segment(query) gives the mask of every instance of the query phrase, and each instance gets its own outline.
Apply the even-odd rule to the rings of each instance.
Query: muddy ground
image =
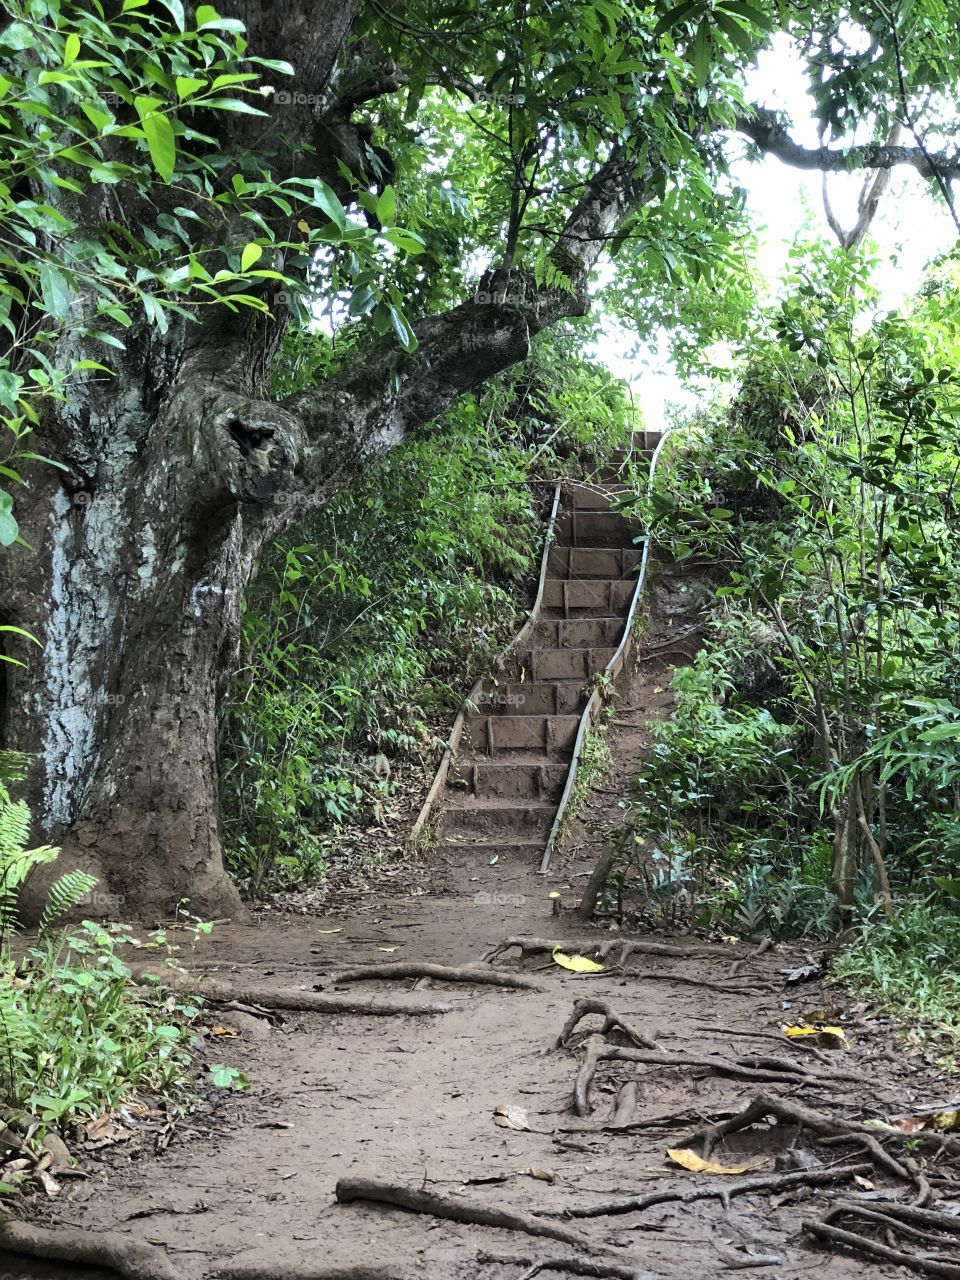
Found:
[[[206,1057],[238,1066],[251,1078],[250,1090],[183,1119],[164,1153],[155,1154],[152,1133],[86,1158],[87,1180],[68,1180],[58,1200],[34,1200],[17,1211],[46,1225],[115,1233],[156,1246],[185,1280],[246,1267],[246,1276],[415,1276],[438,1280],[521,1280],[539,1261],[563,1257],[617,1264],[623,1274],[691,1280],[751,1267],[782,1280],[821,1274],[842,1277],[907,1275],[901,1266],[817,1244],[800,1225],[820,1218],[837,1194],[874,1204],[885,1191],[911,1204],[919,1188],[877,1168],[858,1146],[818,1145],[815,1134],[785,1123],[732,1134],[712,1155],[726,1165],[759,1162],[746,1178],[862,1162],[871,1167],[839,1187],[799,1185],[720,1200],[669,1201],[614,1216],[579,1219],[540,1216],[535,1221],[582,1232],[587,1242],[575,1245],[498,1227],[466,1224],[368,1201],[337,1203],[339,1180],[365,1178],[533,1215],[560,1215],[620,1197],[731,1186],[742,1178],[688,1171],[666,1157],[706,1120],[738,1110],[762,1090],[841,1119],[890,1116],[950,1097],[951,1084],[926,1061],[900,1053],[892,1027],[840,991],[816,981],[787,986],[783,970],[809,959],[803,948],[777,947],[751,959],[750,944],[708,943],[687,934],[649,938],[703,955],[639,954],[596,975],[567,972],[545,953],[501,955],[494,965],[535,979],[539,990],[406,980],[370,981],[334,989],[332,974],[358,964],[403,961],[469,965],[512,934],[564,939],[587,951],[620,935],[555,912],[554,891],[572,908],[619,811],[654,712],[669,710],[667,665],[680,656],[663,645],[624,687],[611,723],[614,772],[593,795],[551,873],[542,878],[529,863],[455,864],[437,854],[393,868],[387,887],[342,895],[338,907],[314,917],[265,911],[257,925],[217,927],[190,955],[188,965],[242,988],[254,981],[274,989],[396,995],[415,987],[420,998],[448,1002],[450,1011],[426,1017],[288,1013],[270,1022],[223,1010],[217,1019],[243,1033],[204,1044]],[[586,1030],[599,1030],[602,1019],[591,1014],[563,1048],[557,1041],[576,999],[601,997],[665,1054],[775,1057],[805,1071],[848,1078],[785,1083],[721,1077],[705,1066],[601,1060],[583,1117],[572,1110],[574,1083]],[[780,1024],[823,1006],[848,1030],[847,1048],[810,1054],[786,1045]],[[938,1210],[960,1204],[959,1160],[921,1148]],[[97,1268],[62,1268],[8,1255],[0,1265],[0,1277],[110,1276]],[[521,1108],[511,1115],[528,1129],[497,1126],[497,1108]],[[903,1249],[905,1241],[887,1229],[865,1233]],[[611,1031],[606,1043],[631,1044]]]

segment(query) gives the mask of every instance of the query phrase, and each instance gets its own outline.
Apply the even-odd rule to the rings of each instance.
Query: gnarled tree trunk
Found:
[[[202,324],[176,323],[164,334],[146,324],[125,333],[126,351],[111,359],[113,378],[93,371],[76,376],[68,403],[52,405],[36,436],[36,449],[63,465],[63,471],[36,463],[17,511],[29,549],[17,548],[0,559],[0,620],[26,628],[42,641],[39,648],[15,639],[6,647],[24,666],[6,666],[1,746],[30,753],[29,795],[40,839],[61,845],[63,865],[89,868],[100,880],[95,908],[151,919],[168,913],[185,897],[195,913],[233,916],[241,904],[223,868],[217,822],[216,710],[236,654],[241,598],[263,545],[308,515],[415,426],[441,413],[457,396],[526,356],[531,335],[560,317],[584,312],[588,271],[643,191],[632,164],[614,151],[587,185],[557,248],[573,289],[529,289],[522,306],[469,303],[415,325],[419,346],[411,355],[388,343],[357,359],[324,385],[277,403],[257,399],[258,380],[282,330],[262,317],[207,310]],[[219,7],[246,21],[252,51],[268,57],[296,57],[298,90],[308,101],[329,98],[336,58],[357,6],[289,0],[270,6],[237,2]],[[287,131],[314,137],[311,106],[280,106]],[[62,358],[105,357],[64,338]],[[239,116],[235,129],[250,129],[249,117]]]

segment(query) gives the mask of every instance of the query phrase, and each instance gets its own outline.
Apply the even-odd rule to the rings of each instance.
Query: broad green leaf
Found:
[[[176,162],[176,141],[171,123],[165,115],[150,112],[141,120],[152,163],[163,182],[168,182],[172,179]]]
[[[0,489],[0,545],[9,546],[16,540],[19,532],[19,526],[13,514],[13,500],[10,494],[5,490]]]
[[[262,255],[263,250],[261,246],[251,241],[244,247],[241,257],[241,272],[247,272],[258,260]]]
[[[44,308],[49,315],[56,319],[65,319],[69,309],[73,293],[69,279],[56,267],[51,262],[43,262],[39,269],[41,291]]]

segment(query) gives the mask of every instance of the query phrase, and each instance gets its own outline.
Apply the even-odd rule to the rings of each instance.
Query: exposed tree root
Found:
[[[821,1084],[830,1078],[798,1070],[757,1068],[739,1060],[728,1059],[715,1055],[679,1053],[672,1053],[613,1046],[603,1046],[596,1052],[596,1061],[605,1060],[633,1062],[646,1065],[685,1069],[705,1069],[724,1077],[760,1082],[805,1085]]]
[[[7,1218],[0,1220],[0,1245],[9,1250],[32,1258],[113,1269],[126,1280],[186,1280],[189,1273],[181,1261],[174,1266],[163,1250],[117,1233],[39,1227]]]
[[[591,1035],[585,1043],[583,1056],[575,1078],[574,1087],[574,1108],[578,1116],[590,1115],[591,1109],[589,1093],[599,1059],[604,1056],[605,1042],[602,1035]]]
[[[698,1200],[716,1198],[728,1209],[732,1196],[755,1193],[778,1193],[803,1185],[817,1186],[844,1180],[854,1176],[871,1172],[872,1167],[868,1162],[851,1165],[795,1171],[781,1174],[746,1179],[736,1182],[728,1182],[709,1188],[698,1188],[685,1191],[665,1191],[604,1201],[586,1208],[572,1208],[562,1211],[563,1216],[569,1218],[588,1218],[619,1215],[642,1211],[660,1204],[671,1203],[691,1203]]]
[[[636,980],[648,980],[700,987],[724,994],[749,995],[765,995],[769,989],[754,985],[733,986],[726,983],[718,983],[696,977],[671,973],[656,973],[637,971],[630,971],[630,977]]]
[[[726,975],[728,979],[738,977],[745,966],[771,949],[773,944],[769,937],[764,937],[756,947],[746,956],[734,962],[729,969]]]
[[[393,963],[375,963],[341,971],[332,976],[335,984],[374,979],[428,978],[446,982],[458,982],[500,986],[540,991],[542,987],[536,980],[525,975],[508,973],[475,965],[457,966],[402,961]]]
[[[306,991],[282,991],[260,986],[230,986],[223,982],[205,980],[199,976],[162,973],[158,975],[164,988],[180,993],[186,993],[219,1003],[234,1002],[259,1006],[261,1011],[278,1010],[338,1014],[353,1014],[377,1016],[404,1015],[416,1016],[444,1014],[466,1006],[466,1002],[452,1003],[393,997],[353,997]],[[144,976],[156,971],[144,965],[136,980],[141,983]]]
[[[611,1030],[619,1030],[637,1047],[655,1050],[659,1048],[658,1044],[626,1021],[623,1017],[612,1008],[608,1001],[600,998],[588,997],[575,1000],[573,1011],[564,1026],[559,1039],[559,1045],[566,1047],[574,1030],[582,1019],[590,1014],[601,1014],[604,1018],[604,1023],[599,1032],[600,1036],[606,1036]]]
[[[823,1241],[843,1245],[853,1250],[917,1271],[948,1280],[960,1280],[960,1265],[916,1255],[884,1245],[872,1239],[825,1222],[805,1221],[801,1225],[803,1230]]]
[[[619,953],[613,963],[621,968],[630,954],[636,953],[688,959],[698,957],[717,957],[720,948],[686,949],[658,943],[617,939],[613,940],[580,942],[559,940],[549,940],[527,935],[519,935],[506,938],[484,955],[483,962],[489,963],[512,949],[519,949],[522,958],[537,954],[550,953],[557,948],[566,952],[595,956],[602,961],[609,960],[615,953]]]
[[[772,1115],[782,1122],[803,1127],[833,1143],[857,1142],[869,1152],[876,1163],[898,1178],[908,1182],[917,1182],[915,1174],[886,1151],[876,1137],[876,1131],[859,1122],[840,1120],[792,1101],[785,1100],[770,1094],[760,1093],[742,1111],[727,1119],[699,1130],[684,1141],[689,1145],[702,1144],[704,1156],[708,1158],[716,1143],[725,1136],[761,1122],[768,1116]],[[884,1131],[883,1136],[913,1143],[926,1135],[910,1135]],[[929,1135],[936,1146],[942,1143],[943,1135]]]
[[[413,1269],[402,1269],[389,1264],[378,1264],[341,1267],[309,1266],[302,1267],[285,1264],[281,1267],[255,1264],[237,1264],[218,1269],[211,1275],[218,1280],[415,1280]]]
[[[556,1239],[574,1246],[590,1250],[595,1247],[589,1239],[580,1233],[518,1210],[499,1209],[482,1203],[371,1179],[343,1178],[336,1185],[336,1198],[341,1204],[362,1200],[394,1205],[411,1211],[459,1222],[522,1232],[529,1235]]]
[[[622,1086],[617,1095],[611,1124],[615,1128],[623,1128],[630,1124],[636,1111],[638,1096],[638,1089],[636,1081],[629,1081]]]
[[[545,1270],[556,1271],[582,1276],[613,1280],[642,1280],[644,1273],[636,1267],[617,1263],[568,1256],[545,1258],[535,1258],[530,1255],[510,1255],[485,1252],[477,1254],[477,1263],[505,1266],[527,1266],[531,1269],[522,1274],[517,1280],[531,1280]]]

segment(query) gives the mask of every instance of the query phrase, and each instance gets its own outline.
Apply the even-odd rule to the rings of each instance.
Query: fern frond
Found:
[[[65,914],[90,893],[97,883],[96,877],[77,869],[65,873],[56,880],[49,890],[47,899],[39,925],[39,934],[43,934],[55,920]]]
[[[12,982],[6,974],[0,973],[0,1096],[16,1101],[20,1075],[18,1068],[29,1046],[29,1031],[18,1003]]]

